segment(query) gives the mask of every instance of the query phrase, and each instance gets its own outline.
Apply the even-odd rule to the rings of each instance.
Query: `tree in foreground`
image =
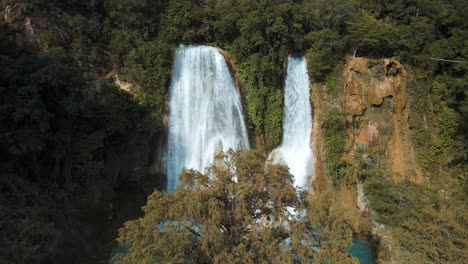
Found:
[[[314,259],[333,260],[333,256],[322,256],[317,250],[321,243],[314,234],[320,232],[316,225],[312,225],[304,219],[314,219],[305,215],[306,204],[305,193],[298,194],[293,185],[293,177],[284,165],[265,164],[265,156],[256,151],[231,151],[226,155],[220,155],[214,165],[207,169],[206,174],[186,169],[180,176],[180,184],[172,194],[156,191],[149,197],[147,205],[143,207],[144,213],[143,218],[127,222],[120,231],[118,242],[127,248],[126,252],[114,256],[112,263],[312,263]],[[346,252],[347,243],[337,243],[336,250],[342,252],[340,260],[353,261]],[[349,235],[352,233],[337,230],[339,234]],[[325,239],[327,244],[334,244],[330,239]],[[344,241],[351,241],[349,237]]]

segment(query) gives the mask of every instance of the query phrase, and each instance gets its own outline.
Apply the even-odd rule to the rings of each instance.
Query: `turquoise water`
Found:
[[[372,253],[372,250],[369,244],[362,240],[357,238],[356,237],[353,241],[352,245],[349,247],[348,252],[350,254],[356,258],[358,259],[360,264],[375,264],[376,262],[374,257]]]
[[[376,262],[369,244],[362,240],[357,238],[356,237],[353,241],[352,245],[350,246],[348,250],[349,254],[350,254],[356,258],[357,258],[360,264],[375,264]],[[123,246],[119,246],[113,250],[111,254],[111,258],[117,254],[120,253],[124,253],[124,254],[128,253],[128,248],[127,248]],[[314,251],[320,251],[320,248],[319,248],[315,246],[313,248]]]

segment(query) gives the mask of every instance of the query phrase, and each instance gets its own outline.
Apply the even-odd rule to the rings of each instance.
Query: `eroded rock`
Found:
[[[381,153],[383,159],[380,164],[390,179],[397,181],[405,179],[419,183],[424,181],[421,171],[416,161],[413,145],[409,136],[408,113],[406,109],[408,101],[406,90],[406,86],[408,78],[406,70],[397,60],[392,58],[388,59],[374,60],[360,57],[349,59],[342,73],[343,88],[341,99],[343,109],[346,115],[348,145],[355,148],[366,147],[375,153]],[[349,153],[348,158],[353,160],[353,153]]]
[[[377,106],[381,105],[385,97],[391,97],[395,99],[395,107],[397,112],[401,112],[405,108],[407,99],[406,92],[406,84],[407,76],[406,72],[400,63],[394,59],[383,59],[379,61],[372,61],[367,58],[358,57],[349,60],[343,72],[343,80],[345,84],[344,91],[344,100],[343,104],[345,112],[357,115],[361,115],[371,106]]]

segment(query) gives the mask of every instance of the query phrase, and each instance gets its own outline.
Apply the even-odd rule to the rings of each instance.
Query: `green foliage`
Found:
[[[195,2],[197,1],[181,0],[170,0],[168,4],[167,8],[162,15],[162,20],[160,26],[161,33],[160,36],[162,40],[172,44],[186,44],[199,43],[204,41],[204,32],[200,29],[204,28],[202,21],[203,16],[201,6]]]
[[[70,238],[61,234],[67,234],[62,219],[67,218],[67,229],[75,220],[70,212],[75,211],[84,197],[96,190],[97,183],[104,180],[101,174],[110,146],[120,145],[128,139],[130,133],[142,133],[147,137],[160,127],[160,122],[152,118],[151,113],[153,105],[143,96],[138,102],[129,94],[120,90],[109,82],[101,80],[99,84],[92,83],[76,61],[60,48],[51,49],[47,54],[36,54],[34,50],[19,50],[12,44],[8,53],[8,61],[0,61],[0,111],[1,143],[0,201],[2,209],[0,243],[3,247],[0,262],[11,263],[25,263],[42,262],[44,258],[54,256]],[[87,200],[86,204],[94,204],[94,201]],[[105,185],[112,186],[112,181]]]
[[[351,1],[341,0],[318,0],[316,1],[304,1],[303,5],[305,9],[310,14],[306,17],[310,27],[313,31],[321,31],[326,30],[331,31],[342,32],[346,30],[346,22],[352,17],[353,11],[353,5]]]
[[[127,54],[132,48],[132,40],[128,34],[127,36],[126,31],[115,29],[110,32],[110,39],[108,44],[108,48],[113,51],[112,52],[109,57],[110,63],[117,65],[123,65],[125,58]]]
[[[314,80],[319,81],[324,81],[326,77],[330,75],[335,68],[338,63],[343,60],[342,54],[344,47],[342,39],[338,32],[327,29],[323,30],[309,33],[306,37],[313,44],[309,52],[309,62],[308,67],[309,73]]]
[[[122,66],[126,60],[127,55],[131,52],[133,48],[137,48],[142,43],[154,38],[158,32],[158,26],[160,18],[160,14],[164,6],[162,1],[157,1],[139,0],[135,1],[127,0],[122,1],[114,0],[110,0],[107,6],[108,17],[106,20],[105,29],[108,33],[108,40],[110,53],[110,62],[118,66]]]
[[[353,50],[361,52],[366,55],[371,54],[369,55],[377,54],[386,56],[391,55],[395,48],[391,39],[394,34],[394,26],[379,20],[363,11],[362,11],[355,14],[353,20],[349,22],[349,37]]]
[[[400,55],[403,60],[408,62],[414,65],[426,67],[430,65],[428,65],[427,57],[422,55],[422,53],[425,53],[424,50],[429,44],[434,42],[436,37],[436,29],[434,23],[434,21],[427,17],[412,17],[408,25],[403,25],[398,27],[400,32],[396,32],[394,38],[400,38],[402,49],[401,47]]]
[[[400,226],[402,222],[416,216],[425,207],[432,206],[434,202],[434,198],[428,197],[423,197],[424,193],[424,189],[416,184],[405,181],[401,183],[395,183],[386,179],[381,175],[376,175],[367,179],[364,184],[365,193],[371,204],[372,209],[378,214],[378,221],[393,227]],[[383,193],[382,190],[386,190]]]
[[[127,56],[122,70],[124,74],[124,78],[131,80],[142,85],[143,91],[150,92],[158,94],[157,90],[163,90],[160,94],[164,95],[171,73],[173,58],[173,48],[165,43],[156,42],[142,43],[138,48],[132,50]]]
[[[0,197],[0,205],[2,209],[0,212],[0,226],[2,229],[2,236],[0,240],[0,262],[5,263],[33,263],[43,259],[45,254],[44,250],[54,250],[57,246],[59,239],[59,233],[52,223],[48,222],[48,214],[47,201],[42,194],[38,193],[37,187],[29,182],[12,175],[1,175],[0,180],[0,189],[2,193]]]
[[[462,219],[467,217],[460,208],[461,204],[456,206],[451,206],[443,210],[425,209],[415,218],[409,219],[403,223],[396,233],[400,236],[401,243],[404,249],[401,258],[402,261],[410,263],[414,262],[423,263],[462,263],[467,260],[466,249],[468,245],[467,236],[467,226]]]
[[[468,244],[466,237],[466,204],[456,199],[457,193],[452,193],[453,197],[449,197],[443,192],[441,196],[427,187],[405,181],[398,183],[390,181],[379,175],[375,175],[368,178],[364,183],[364,190],[369,201],[372,209],[377,215],[377,220],[392,227],[396,238],[401,248],[401,256],[399,260],[410,263],[414,262],[425,263],[454,263],[467,261],[465,249]]]
[[[340,90],[341,90],[341,85],[339,81],[336,77],[332,76],[328,76],[324,84],[324,88],[326,89],[326,93],[335,98],[338,98]]]
[[[334,185],[348,184],[352,182],[352,176],[348,173],[349,165],[345,163],[342,159],[345,152],[345,144],[346,136],[344,126],[344,116],[338,109],[334,108],[329,110],[326,121],[323,127],[324,131],[325,149],[325,156],[326,171],[330,181]]]
[[[257,88],[249,88],[247,92],[247,98],[246,96],[247,104],[247,112],[250,120],[253,124],[255,128],[262,130],[264,126],[264,120],[263,115],[265,111],[266,107],[265,99],[266,95],[266,87],[262,86]]]
[[[141,88],[136,97],[142,106],[151,110],[154,118],[156,122],[161,121],[164,113],[164,109],[166,101],[167,87],[169,87],[169,83],[172,67],[174,49],[170,46],[164,43],[158,42],[146,42],[130,52],[126,58],[122,72],[124,78],[132,81],[138,84]]]
[[[246,93],[247,113],[250,121],[255,131],[266,133],[267,143],[270,147],[280,144],[283,102],[282,90],[278,89],[279,77],[282,76],[281,69],[276,62],[280,60],[273,55],[262,57],[257,55],[253,55],[249,57],[248,61],[240,65],[240,72],[242,76],[247,84]]]
[[[105,97],[108,105],[95,105],[93,110],[96,114],[97,120],[105,124],[106,131],[111,135],[118,134],[124,134],[132,130],[136,130],[140,132],[155,132],[161,127],[160,120],[161,119],[152,117],[159,112],[153,112],[156,103],[159,99],[145,93],[138,93],[135,97],[126,92],[121,90],[113,84],[109,83],[104,83],[101,96]]]
[[[268,94],[267,103],[268,110],[266,116],[266,126],[268,129],[266,132],[266,137],[267,143],[271,146],[279,145],[281,141],[282,121],[283,98],[283,94],[281,90],[277,90]]]
[[[9,150],[17,154],[25,152],[43,150],[47,141],[49,130],[57,120],[66,115],[72,123],[80,111],[81,93],[79,89],[84,83],[83,76],[76,73],[76,68],[70,60],[59,56],[40,59],[32,55],[22,55],[8,67],[2,67],[0,81],[0,87],[4,92],[2,110],[5,114],[0,120],[3,124],[5,132],[9,130],[12,136],[6,139]]]
[[[455,101],[454,93],[458,91],[457,82],[452,82],[445,76],[437,78],[432,84],[431,95],[430,99],[432,104],[432,109],[433,121],[435,129],[435,133],[432,138],[427,159],[430,161],[440,165],[445,165],[454,160],[460,159],[460,154],[463,155],[463,150],[459,145],[458,141],[455,136],[459,126],[460,126],[460,114],[454,110],[454,106],[457,107],[459,103]]]
[[[108,14],[110,21],[110,27],[119,29],[131,34],[131,37],[136,37],[143,40],[155,35],[160,16],[159,11],[164,7],[161,1],[135,0],[132,1],[128,0],[119,1],[115,0],[110,0],[108,3]]]

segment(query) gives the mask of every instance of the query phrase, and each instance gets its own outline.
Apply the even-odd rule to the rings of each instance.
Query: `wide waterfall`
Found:
[[[214,161],[214,157],[218,152],[230,149],[248,148],[249,146],[246,128],[242,114],[242,106],[232,77],[225,59],[216,48],[205,46],[182,46],[177,49],[175,57],[175,63],[169,95],[169,106],[170,110],[169,119],[168,149],[166,160],[168,181],[167,190],[170,194],[178,184],[178,178],[183,168],[187,168],[202,171]]]
[[[285,100],[283,122],[283,135],[281,145],[270,153],[269,161],[276,163],[283,163],[289,167],[291,173],[295,178],[294,185],[308,190],[308,183],[312,174],[312,165],[313,155],[310,144],[310,139],[312,127],[312,112],[310,100],[309,81],[305,57],[298,58],[289,56],[288,61],[288,66],[284,92]]]

